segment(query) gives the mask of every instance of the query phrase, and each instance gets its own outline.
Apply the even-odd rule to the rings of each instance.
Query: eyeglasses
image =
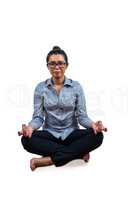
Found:
[[[57,65],[61,68],[65,68],[63,67],[67,64],[65,62],[61,61],[56,62],[52,61],[52,62],[47,63],[47,67],[48,66],[51,68],[55,68]]]

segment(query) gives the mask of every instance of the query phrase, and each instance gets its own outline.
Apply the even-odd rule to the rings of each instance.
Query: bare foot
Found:
[[[32,158],[30,161],[30,167],[33,172],[36,168],[35,161],[36,158]]]
[[[90,154],[88,153],[83,156],[83,160],[86,162],[88,162],[90,158]]]
[[[50,157],[42,157],[40,158],[32,158],[30,161],[30,167],[33,172],[37,167],[39,167],[48,166],[53,164],[53,163]]]

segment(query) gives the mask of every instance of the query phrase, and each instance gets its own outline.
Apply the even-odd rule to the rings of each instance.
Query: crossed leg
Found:
[[[50,165],[55,164],[55,166],[61,166],[65,164],[74,159],[83,158],[85,159],[83,160],[87,160],[86,156],[84,157],[85,154],[95,149],[101,145],[103,140],[103,135],[102,133],[98,133],[97,135],[94,134],[93,129],[78,129],[74,131],[63,141],[60,141],[62,140],[56,138],[46,131],[35,131],[32,136],[31,138],[22,137],[21,141],[23,146],[28,152],[44,156],[41,158],[35,158],[31,159],[30,164],[31,170],[35,170],[36,168],[37,167],[46,166]]]

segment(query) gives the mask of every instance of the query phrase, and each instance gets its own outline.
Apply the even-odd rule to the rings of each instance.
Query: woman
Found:
[[[60,47],[56,46],[48,53],[46,60],[48,69],[52,77],[42,82],[41,82],[36,86],[34,94],[34,111],[32,119],[28,125],[22,125],[22,129],[19,133],[19,135],[23,135],[21,139],[23,147],[29,152],[43,156],[40,158],[32,158],[30,161],[30,166],[31,170],[35,170],[37,167],[50,165],[61,166],[65,164],[74,159],[84,159],[86,162],[89,158],[89,152],[95,149],[101,145],[103,140],[103,135],[102,130],[104,130],[102,123],[97,122],[93,122],[87,115],[85,99],[84,93],[82,87],[78,81],[75,81],[66,77],[65,72],[68,66],[68,59],[66,53]],[[79,124],[86,128],[84,129],[79,129]],[[42,130],[37,130],[42,126]]]

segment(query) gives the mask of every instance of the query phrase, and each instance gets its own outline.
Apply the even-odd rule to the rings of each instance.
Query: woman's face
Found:
[[[59,54],[55,55],[57,54],[54,54],[50,56],[49,59],[48,64],[48,68],[53,78],[57,79],[58,77],[58,79],[64,77],[65,71],[68,65],[66,63],[63,55]]]

